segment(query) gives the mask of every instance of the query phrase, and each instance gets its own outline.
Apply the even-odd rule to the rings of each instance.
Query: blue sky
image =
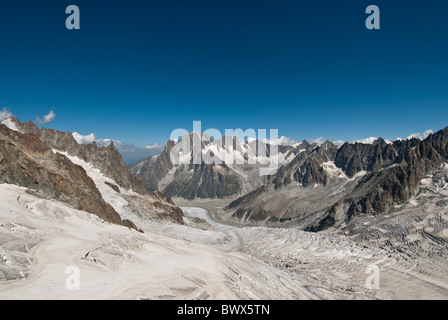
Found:
[[[140,146],[167,141],[172,130],[180,127],[191,131],[193,120],[201,120],[204,129],[215,128],[223,132],[227,128],[279,129],[279,134],[298,140],[322,137],[349,141],[373,136],[393,139],[429,129],[438,130],[448,125],[448,18],[448,2],[439,0],[413,1],[346,0],[342,1],[223,0],[103,1],[66,0],[50,1],[15,1],[0,2],[0,110],[7,108],[22,121],[44,117],[52,109],[57,117],[45,126],[64,131],[75,131],[85,135],[92,133],[99,139],[111,138]],[[65,27],[65,8],[71,4],[79,5],[81,13],[81,29],[68,31]],[[378,5],[381,10],[381,30],[367,30],[365,8],[371,4]]]

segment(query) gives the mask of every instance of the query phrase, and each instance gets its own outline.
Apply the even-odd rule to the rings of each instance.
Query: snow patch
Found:
[[[15,123],[9,118],[5,120],[1,123],[3,124],[9,128],[11,130],[18,132],[20,132],[16,125],[16,123]]]
[[[348,179],[345,173],[339,168],[335,165],[334,161],[330,161],[323,163],[322,167],[329,176],[330,177],[335,177],[343,179]]]
[[[120,195],[122,194],[132,196],[137,196],[138,194],[131,190],[127,190],[117,185],[114,180],[105,176],[99,169],[95,168],[92,164],[85,161],[79,158],[74,156],[70,156],[68,153],[56,150],[53,150],[53,152],[57,152],[62,154],[75,164],[81,166],[85,170],[88,175],[94,182],[96,186],[100,192],[103,198],[108,204],[112,206],[122,219],[130,218],[133,216],[125,208],[129,203]],[[118,193],[106,184],[106,182],[118,186],[120,193]]]
[[[430,186],[432,181],[432,178],[424,178],[426,179],[421,179],[421,185],[424,186]]]

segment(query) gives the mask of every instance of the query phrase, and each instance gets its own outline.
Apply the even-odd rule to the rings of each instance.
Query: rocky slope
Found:
[[[78,209],[96,214],[105,221],[128,226],[136,229],[135,225],[129,220],[122,220],[118,213],[108,204],[104,200],[92,180],[82,168],[74,164],[63,155],[54,153],[49,146],[40,140],[35,134],[24,134],[10,129],[4,125],[0,123],[0,182],[22,186],[53,199],[68,203]]]
[[[2,124],[1,181],[26,187],[39,192],[49,197],[69,203],[79,209],[94,213],[107,221],[121,223],[122,218],[137,214],[153,219],[164,219],[183,224],[183,214],[181,209],[174,205],[170,199],[158,194],[149,194],[140,179],[130,173],[122,158],[113,143],[106,147],[99,148],[95,143],[87,145],[77,143],[70,132],[62,132],[50,129],[40,128],[30,121],[23,124],[12,116],[5,122],[8,126]],[[122,200],[120,204],[114,204],[114,197]],[[122,219],[129,225],[128,219]],[[125,205],[128,211],[122,210]]]
[[[362,215],[376,215],[390,211],[395,206],[408,202],[419,193],[422,179],[440,170],[448,160],[447,153],[448,127],[421,141],[417,139],[387,143],[381,138],[371,144],[347,143],[338,149],[329,141],[311,151],[299,154],[288,164],[280,168],[274,176],[270,177],[267,184],[231,203],[227,209],[239,223],[276,225],[283,223],[293,223],[303,229],[311,231],[319,231],[332,227],[343,227],[350,223],[355,216]]]
[[[70,156],[75,156],[92,164],[106,175],[111,178],[121,187],[132,190],[140,194],[146,194],[146,188],[140,179],[130,173],[127,167],[118,151],[115,147],[113,141],[109,146],[100,148],[94,142],[91,144],[78,144],[70,132],[63,132],[51,129],[41,128],[37,127],[31,120],[23,124],[12,116],[10,118],[20,132],[32,134],[36,135],[39,139],[46,143],[53,149],[67,152]]]
[[[176,145],[174,141],[168,141],[162,153],[139,162],[129,167],[131,172],[141,178],[149,190],[159,190],[169,196],[181,197],[186,199],[207,198],[217,198],[221,199],[232,198],[243,195],[254,190],[266,182],[266,176],[260,176],[260,168],[265,167],[262,161],[267,161],[270,156],[271,146],[265,143],[261,143],[263,149],[258,150],[257,141],[243,142],[234,137],[230,138],[233,143],[232,147],[234,151],[232,161],[226,161],[225,152],[230,149],[225,146],[225,137],[212,143],[208,138],[201,142],[201,150],[202,162],[194,164],[193,149],[189,155],[190,163],[174,164],[171,159],[170,154]],[[281,164],[287,163],[300,153],[313,148],[308,142],[305,141],[295,147],[278,145],[279,160]],[[221,163],[208,164],[204,159],[208,156],[220,158]],[[194,133],[184,139],[190,139],[190,145],[193,145]],[[201,135],[199,141],[203,140]]]

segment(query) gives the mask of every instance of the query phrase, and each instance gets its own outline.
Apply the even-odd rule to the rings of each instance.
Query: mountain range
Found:
[[[319,231],[334,227],[345,227],[359,215],[375,215],[388,212],[394,208],[409,201],[418,194],[422,180],[442,169],[448,160],[448,127],[438,132],[431,134],[424,140],[413,138],[406,140],[389,141],[379,138],[370,143],[345,143],[339,147],[329,141],[319,144],[304,141],[294,146],[279,146],[279,168],[276,173],[269,176],[260,177],[259,172],[261,165],[237,164],[207,164],[203,161],[199,164],[193,164],[192,150],[189,156],[190,163],[186,164],[174,165],[170,158],[171,149],[176,145],[174,141],[168,141],[162,153],[139,162],[129,167],[131,172],[139,176],[149,190],[158,190],[167,195],[193,200],[201,198],[212,199],[216,198],[232,200],[222,213],[238,224],[275,226],[293,224],[307,231]],[[234,137],[234,150],[241,150],[235,155],[246,160],[259,154],[251,152],[250,143],[259,143],[255,141],[240,141]],[[210,152],[209,142],[202,142],[201,148],[202,156]],[[219,141],[214,148],[215,154],[221,154]],[[270,143],[264,143],[265,148],[269,151]],[[240,144],[240,148],[235,148],[236,144]],[[193,133],[188,137],[193,140]]]
[[[162,154],[138,162],[129,170],[114,143],[104,146],[93,143],[78,143],[72,133],[37,127],[33,122],[22,123],[12,116],[0,124],[0,183],[2,198],[0,205],[0,297],[5,298],[51,298],[206,299],[359,299],[444,298],[448,295],[446,254],[448,230],[448,127],[423,139],[390,142],[379,138],[367,143],[346,143],[340,146],[328,141],[321,143],[302,142],[287,146],[278,146],[279,169],[270,175],[259,176],[268,158],[275,153],[272,144],[253,140],[243,141],[232,138],[236,159],[254,162],[255,158],[263,160],[255,164],[207,163],[207,155],[223,159],[228,146],[195,133],[184,137],[181,142],[203,139],[199,150],[179,154],[186,163],[176,164],[170,157],[179,150],[176,141],[168,141]],[[68,270],[74,266],[80,269],[82,290],[67,290]],[[370,289],[369,273],[372,269],[381,271],[381,286],[376,290]],[[194,164],[199,154],[204,160]]]
[[[207,137],[201,135],[199,139],[201,143],[201,152],[202,159],[211,154],[219,159],[220,163],[207,164],[204,160],[195,164],[192,150],[186,155],[189,161],[177,165],[173,163],[170,155],[176,143],[171,140],[166,143],[163,153],[144,159],[130,166],[131,172],[140,177],[149,190],[159,190],[168,196],[179,197],[192,200],[197,198],[226,199],[244,195],[263,185],[267,181],[265,176],[260,176],[260,168],[266,167],[270,159],[271,144],[255,140],[247,141],[242,141],[235,137],[231,137],[232,145],[232,160],[226,162],[225,155],[229,150],[226,146],[226,138],[224,137],[216,141],[212,141]],[[278,160],[280,165],[285,164],[292,160],[299,153],[317,146],[304,141],[295,146],[285,145],[278,145]],[[183,138],[192,141],[196,132]]]
[[[184,137],[192,142],[196,134],[201,142],[201,163],[193,163],[193,150],[182,156],[188,160],[181,164],[174,164],[170,154],[177,145],[175,141],[168,141],[162,153],[140,161],[128,168],[113,142],[109,146],[98,147],[95,142],[90,144],[78,143],[72,133],[40,128],[30,121],[23,123],[11,116],[1,124],[0,181],[26,187],[44,196],[63,201],[79,209],[94,213],[104,220],[136,228],[129,218],[129,213],[153,219],[163,219],[183,224],[183,211],[173,203],[171,196],[187,199],[226,199],[228,204],[222,211],[223,217],[242,225],[295,226],[303,230],[316,232],[332,228],[351,228],[358,216],[374,216],[392,211],[397,207],[410,201],[419,194],[422,179],[435,175],[443,169],[448,159],[448,127],[430,135],[424,140],[414,138],[392,142],[379,138],[371,143],[346,143],[339,147],[329,141],[320,144],[303,141],[295,145],[277,145],[279,169],[273,175],[263,176],[259,173],[269,160],[272,144],[253,140],[241,141],[235,137],[231,138],[235,152],[231,164],[223,157],[226,151],[225,138],[215,141],[196,132]],[[220,163],[207,163],[203,160],[208,154],[222,159]]]

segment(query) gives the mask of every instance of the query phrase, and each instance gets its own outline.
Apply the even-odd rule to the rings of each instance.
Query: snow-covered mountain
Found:
[[[136,177],[131,174],[113,143],[106,147],[99,148],[95,143],[89,144],[78,144],[71,133],[52,130],[38,127],[31,121],[23,123],[11,116],[0,125],[0,142],[2,146],[0,153],[0,182],[9,183],[28,188],[47,197],[68,203],[78,209],[83,210],[96,214],[104,220],[135,227],[128,218],[133,214],[143,215],[155,219],[166,219],[183,224],[182,211],[160,193],[148,193],[143,183]]]
[[[266,184],[229,204],[228,211],[237,222],[245,224],[277,225],[284,223],[294,224],[302,229],[318,231],[334,227],[346,227],[360,215],[375,215],[388,212],[398,205],[406,204],[419,194],[422,179],[443,171],[448,160],[448,127],[430,135],[424,140],[414,138],[405,141],[399,140],[390,143],[378,137],[372,144],[354,143],[346,143],[338,148],[329,141],[315,148],[311,152],[298,155],[290,162],[279,169],[277,173],[269,178]]]
[[[168,196],[175,196],[188,199],[203,198],[233,198],[247,193],[266,183],[266,176],[260,176],[260,168],[266,167],[270,160],[271,145],[257,140],[241,141],[235,137],[230,137],[230,145],[225,137],[219,140],[212,141],[208,138],[204,139],[198,133],[193,133],[183,139],[190,139],[192,145],[195,134],[199,136],[197,140],[201,141],[200,156],[200,163],[194,163],[195,157],[193,149],[185,154],[179,153],[180,163],[175,163],[171,156],[172,151],[178,152],[172,148],[178,148],[180,144],[170,140],[166,143],[164,151],[160,154],[140,161],[130,166],[131,172],[141,178],[149,190],[158,190]],[[278,145],[278,158],[279,166],[289,163],[298,153],[310,151],[314,146],[305,141],[294,146]],[[214,157],[213,163],[208,164],[207,157]]]

